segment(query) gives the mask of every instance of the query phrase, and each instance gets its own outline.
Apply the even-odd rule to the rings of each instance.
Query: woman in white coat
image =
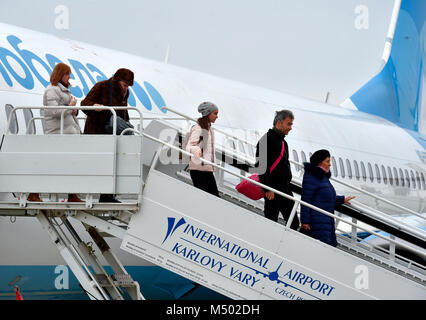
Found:
[[[51,84],[45,90],[43,98],[43,106],[75,106],[77,102],[76,98],[71,95],[69,87],[71,86],[69,82],[71,72],[71,68],[67,65],[63,63],[59,63],[55,67],[51,75],[50,80]],[[45,129],[44,128],[46,134],[60,134],[60,120],[63,109],[46,109],[44,113]],[[77,117],[78,110],[71,109],[64,111],[64,127],[63,134],[80,134],[81,132],[76,115]]]
[[[186,147],[186,151],[191,153],[196,157],[192,157],[189,164],[190,175],[194,186],[198,188],[219,197],[219,194],[213,172],[215,171],[215,168],[210,165],[204,163],[199,159],[200,157],[213,163],[215,163],[215,139],[213,130],[210,125],[215,122],[218,117],[218,107],[210,102],[204,102],[198,107],[198,111],[202,114],[202,117],[198,119],[197,124],[191,128],[190,136]]]
[[[67,65],[63,63],[57,64],[52,72],[50,79],[50,84],[45,90],[43,98],[43,106],[75,106],[77,102],[76,98],[72,96],[69,89],[70,85],[69,81],[71,72],[71,68]],[[59,134],[60,130],[61,114],[64,109],[44,109],[44,128],[45,134]],[[63,134],[80,134],[81,132],[76,116],[77,116],[78,111],[71,108],[68,109],[64,113],[64,125]],[[42,202],[38,194],[30,193],[27,199],[29,201]],[[69,194],[68,198],[68,202],[84,202],[75,194]]]

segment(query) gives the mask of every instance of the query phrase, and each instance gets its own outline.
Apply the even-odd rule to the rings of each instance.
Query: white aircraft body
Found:
[[[301,162],[309,161],[309,155],[319,149],[329,149],[332,155],[332,174],[341,180],[420,213],[425,212],[426,140],[423,119],[425,84],[425,26],[423,13],[421,28],[408,29],[398,24],[394,40],[394,49],[404,45],[398,27],[405,32],[416,32],[419,53],[410,65],[416,66],[413,78],[398,67],[398,62],[392,54],[388,60],[396,74],[400,75],[399,82],[408,81],[401,88],[389,86],[394,95],[399,93],[394,106],[388,101],[389,108],[382,112],[377,106],[385,89],[383,79],[392,83],[392,76],[386,77],[388,63],[383,71],[351,98],[351,108],[326,104],[228,80],[120,52],[60,38],[9,25],[0,24],[0,135],[5,134],[10,106],[42,106],[44,89],[49,83],[50,74],[56,62],[64,62],[72,67],[71,92],[80,102],[96,82],[108,79],[122,66],[135,72],[135,84],[130,90],[129,105],[138,108],[147,116],[175,117],[173,113],[160,109],[165,106],[197,118],[197,106],[204,101],[213,101],[219,108],[217,127],[256,143],[256,138],[272,127],[275,110],[290,109],[295,114],[294,126],[287,138],[291,159]],[[72,298],[81,294],[73,281],[75,290],[61,291],[55,282],[62,271],[56,267],[64,262],[36,219],[20,218],[12,220],[0,217],[0,297],[10,298],[15,283],[38,298]],[[152,287],[152,296],[162,298],[181,297],[165,283],[180,283],[183,287],[189,283],[160,268],[147,266],[143,261],[124,252],[119,252],[123,263]],[[358,201],[398,216],[400,211],[383,205],[371,198],[340,185],[335,185],[338,194],[356,195]],[[17,122],[12,121],[11,131],[25,135],[28,121],[20,109],[17,113]],[[412,11],[412,1],[402,3],[400,17],[406,22]],[[40,120],[35,122],[36,134],[43,134]],[[300,177],[303,172],[293,167],[293,176]],[[12,198],[11,194],[0,194],[0,201]],[[216,297],[206,289],[200,296]],[[111,241],[113,247],[119,247],[119,242]],[[39,116],[38,110],[33,110],[33,117]],[[402,52],[397,58],[404,59]],[[371,87],[379,90],[368,91]]]

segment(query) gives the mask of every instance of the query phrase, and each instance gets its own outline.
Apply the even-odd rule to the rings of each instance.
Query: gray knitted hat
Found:
[[[217,110],[218,110],[218,107],[214,104],[210,102],[204,102],[200,104],[198,108],[198,113],[199,111],[202,115],[204,117]]]

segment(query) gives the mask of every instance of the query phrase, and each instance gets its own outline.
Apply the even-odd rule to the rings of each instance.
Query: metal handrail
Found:
[[[331,180],[352,189],[357,191],[363,194],[374,198],[385,203],[394,207],[405,211],[423,219],[426,220],[426,217],[422,216],[421,214],[410,209],[402,206],[398,204],[369,192],[340,180],[333,177],[329,178]],[[242,139],[216,128],[213,129],[224,134],[229,137],[231,137],[243,143],[256,147],[256,145],[252,144],[246,140]],[[197,122],[197,120],[186,115],[178,111],[172,109],[168,107],[163,107],[162,109],[172,112],[192,121]],[[300,163],[293,160],[289,159],[290,163],[292,163],[304,169],[304,165]],[[257,162],[248,160],[252,166]],[[252,158],[250,155],[245,154],[243,155],[248,156],[247,159]],[[237,149],[236,152],[240,153]]]
[[[142,203],[143,191],[143,184],[144,186],[143,177],[143,158],[141,155],[140,160],[141,179],[141,182],[140,191],[138,197],[138,202],[139,204]],[[123,130],[120,135],[121,136],[125,135],[126,132],[132,132],[136,133],[140,135],[140,132],[137,130],[133,128],[127,128]],[[141,139],[141,153],[143,150],[143,139]]]
[[[251,147],[256,147],[256,145],[251,143],[246,140],[240,138],[234,135],[228,133],[220,129],[213,127],[212,127],[215,131],[219,132],[229,137],[237,140],[248,145],[253,146]],[[196,123],[197,123],[197,120],[194,118],[188,116],[175,110],[168,107],[164,107],[160,108],[163,110],[167,110],[171,112],[181,116],[188,120],[190,120]]]
[[[141,128],[143,128],[143,116],[142,112],[138,109],[134,107],[126,107],[120,106],[116,107],[112,106],[107,108],[112,108],[115,110],[133,110],[139,113],[140,117],[139,119]],[[60,134],[63,134],[64,117],[63,117],[66,110],[65,108],[61,113]],[[116,135],[116,114],[114,118],[113,129],[113,135]],[[103,109],[104,106],[96,106],[96,108],[92,107],[91,109],[94,110],[99,109]],[[74,110],[86,110],[84,109],[79,109],[83,107],[76,107],[72,106],[71,108]],[[70,108],[69,105],[68,108]]]
[[[133,128],[127,128],[123,130],[120,135],[121,136],[125,135],[126,132],[133,132],[138,134],[141,133],[137,130]]]
[[[208,165],[215,167],[216,169],[224,171],[239,178],[247,181],[269,191],[271,191],[281,196],[294,201],[298,205],[303,205],[314,210],[345,223],[357,228],[368,232],[371,234],[390,242],[390,243],[397,244],[400,246],[415,252],[421,256],[426,257],[426,252],[421,251],[414,248],[406,245],[396,240],[388,238],[377,233],[377,232],[369,230],[365,228],[344,220],[344,219],[336,215],[314,206],[306,202],[293,197],[286,194],[256,181],[250,179],[242,175],[233,172],[214,163],[202,158],[197,159]],[[170,148],[180,152],[190,157],[195,157],[193,154],[186,151],[166,142],[145,133],[134,130],[134,131],[147,138],[156,142],[164,145]],[[296,205],[295,205],[286,226],[291,225],[292,219],[294,218],[296,210],[295,209]]]
[[[369,249],[360,247],[362,248],[361,249],[370,251],[370,252],[374,253],[372,250],[374,249],[382,252],[388,255],[389,255],[393,254],[387,249],[366,241],[356,235],[355,234],[355,238],[352,234],[350,234],[339,228],[336,228],[336,230],[341,232],[340,237],[341,238],[345,240],[350,239],[350,240],[354,239],[361,244],[367,246],[368,248]],[[404,261],[409,264],[412,265],[416,266],[418,268],[425,270],[425,266],[422,265],[401,255],[397,253],[394,253],[395,258],[397,258]],[[347,238],[344,234],[348,234]],[[409,266],[407,268],[411,269]]]
[[[45,118],[41,116],[39,117],[34,117],[29,120],[26,130],[26,134],[28,134],[30,127],[35,120],[42,120]]]
[[[114,186],[113,191],[115,194],[116,185],[117,181],[116,177],[117,155],[117,141],[116,137],[117,125],[117,115],[115,110],[133,110],[137,111],[140,115],[140,122],[142,130],[143,128],[143,117],[142,113],[139,109],[132,107],[127,107],[119,106],[121,107],[99,106],[44,106],[40,107],[15,107],[10,115],[7,127],[6,134],[10,134],[10,127],[11,121],[13,117],[13,113],[21,109],[37,109],[42,110],[54,109],[52,110],[62,109],[60,121],[60,134],[63,135],[64,116],[64,112],[72,107],[72,110],[108,110],[112,113],[113,119],[113,128],[114,144],[113,152],[114,156],[113,165],[113,172]],[[143,177],[143,167],[141,164],[141,177]]]
[[[179,118],[161,117],[144,117],[143,120],[165,120],[163,119],[170,120],[176,120],[185,121],[185,119]],[[28,134],[29,129],[32,123],[36,120],[41,120],[45,119],[44,116],[39,116],[41,117],[34,117],[29,120],[26,131],[26,134]],[[129,117],[129,120],[140,120],[140,117]],[[77,120],[85,120],[88,118],[85,116],[83,117],[76,117]],[[133,108],[134,109],[129,109],[131,110],[135,109]]]
[[[281,196],[294,201],[295,205],[287,225],[290,225],[295,215],[296,209],[298,205],[303,205],[338,220],[357,228],[368,232],[391,243],[396,244],[416,252],[422,256],[426,256],[426,253],[423,252],[408,246],[395,240],[391,239],[347,221],[337,216],[303,201],[293,197],[248,178],[242,175],[233,172],[216,164],[202,158],[198,158],[203,162],[227,173],[237,177],[243,180],[246,180],[265,189],[273,192]],[[167,146],[180,152],[192,158],[194,155],[186,151],[168,143],[142,132],[142,133],[134,129],[131,130],[144,136],[147,138]],[[12,113],[9,119],[6,133],[9,134],[10,130],[11,119],[13,118],[13,113],[20,109],[69,109],[69,106],[57,106],[49,107],[43,106],[45,107],[17,107],[12,110]],[[109,110],[113,113],[114,118],[113,129],[114,135],[116,135],[116,114],[114,108],[102,106],[90,107],[86,107],[76,106],[75,109],[84,110],[102,109]],[[142,121],[142,115],[139,109],[132,108],[141,114],[141,123]],[[130,109],[130,107],[118,107],[117,109]],[[61,117],[63,122],[63,111]]]
[[[166,117],[162,116],[164,117],[144,117],[143,121],[144,120],[173,120],[186,121],[186,119],[179,118],[175,117],[176,118],[170,117]],[[131,120],[136,120],[140,118],[138,118],[132,117],[128,118]]]
[[[425,217],[418,213],[408,208],[402,206],[398,204],[381,197],[378,196],[370,192],[364,190],[358,187],[352,185],[340,180],[330,176],[330,180],[355,190],[363,194],[374,198],[378,200],[400,209],[417,216],[423,219],[426,219],[426,217]],[[304,165],[297,162],[289,159],[289,161],[295,165],[299,166],[303,171],[304,169]]]
[[[6,134],[10,134],[10,126],[13,116],[13,115],[17,110],[32,109],[37,109],[41,110],[42,109],[46,110],[50,109],[54,110],[55,109],[64,109],[61,114],[61,125],[63,130],[63,115],[64,111],[71,108],[70,106],[43,106],[41,107],[15,107],[10,114],[6,130]],[[114,117],[113,130],[114,135],[116,135],[116,113],[114,109],[115,108],[103,106],[89,107],[76,106],[72,106],[73,109],[84,110],[93,110],[97,109],[110,110],[113,114]]]
[[[184,118],[174,118],[164,117],[157,119],[160,120],[178,120],[187,121],[189,120],[197,123],[197,120],[177,111],[167,107],[164,107],[161,109],[168,110],[179,115],[183,117]],[[246,144],[254,148],[257,146],[249,142],[245,140],[239,138],[233,135],[226,133],[226,132],[216,128],[212,127],[212,129],[221,133],[230,138],[236,139],[236,140]],[[247,153],[242,152],[236,148],[231,148],[226,145],[221,145],[223,151],[228,152],[229,152],[234,155],[241,156],[247,156]],[[157,120],[156,118],[152,118],[153,120]],[[246,161],[249,162],[249,160]]]

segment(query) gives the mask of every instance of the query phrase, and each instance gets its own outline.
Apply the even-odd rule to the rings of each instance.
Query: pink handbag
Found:
[[[253,200],[258,200],[264,197],[265,195],[265,191],[264,193],[263,188],[248,181],[248,180],[244,180],[236,186],[236,190],[249,198]],[[278,158],[270,168],[270,173],[273,173],[272,172],[281,160],[283,156],[285,147],[284,140],[282,143],[282,147],[280,156]],[[259,176],[258,174],[254,174],[247,178],[258,182],[260,182]]]

